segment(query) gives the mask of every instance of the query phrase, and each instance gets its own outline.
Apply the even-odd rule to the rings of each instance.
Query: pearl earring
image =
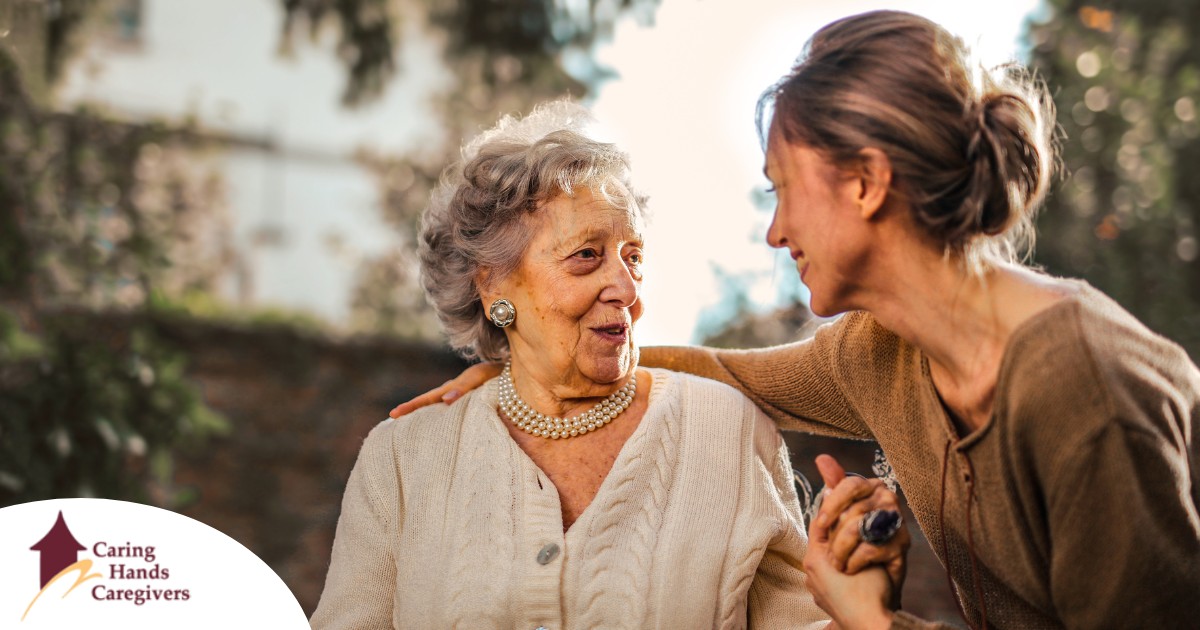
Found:
[[[489,311],[492,322],[496,327],[503,328],[509,326],[515,320],[516,310],[512,303],[505,298],[495,300],[491,305]]]

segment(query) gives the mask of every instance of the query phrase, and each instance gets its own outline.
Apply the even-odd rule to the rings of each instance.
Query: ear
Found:
[[[891,185],[892,177],[892,169],[890,160],[884,152],[876,148],[868,147],[860,151],[861,160],[857,173],[859,181],[858,201],[861,217],[869,220],[875,217],[887,200]]]
[[[492,286],[491,277],[491,270],[487,268],[481,268],[477,273],[475,279],[475,285],[478,293],[484,306],[485,314],[491,302],[498,298],[494,294],[495,287]]]

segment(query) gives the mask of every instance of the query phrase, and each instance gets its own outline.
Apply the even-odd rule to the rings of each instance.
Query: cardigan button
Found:
[[[557,544],[551,543],[543,547],[539,552],[536,559],[539,564],[544,565],[548,564],[556,558],[560,552],[560,548]]]

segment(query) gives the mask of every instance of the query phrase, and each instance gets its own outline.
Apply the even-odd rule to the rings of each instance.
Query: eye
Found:
[[[589,260],[594,259],[599,257],[599,253],[595,249],[591,248],[586,248],[579,251],[574,254],[575,257],[580,259]]]
[[[644,255],[640,250],[636,250],[627,255],[627,258],[630,264],[637,265],[641,265],[644,260]]]

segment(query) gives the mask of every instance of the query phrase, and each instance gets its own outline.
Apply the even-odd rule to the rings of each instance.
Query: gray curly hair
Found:
[[[422,217],[419,248],[422,285],[441,322],[452,348],[467,358],[506,360],[509,350],[506,334],[487,320],[477,284],[480,270],[488,270],[489,281],[501,280],[517,268],[534,234],[527,221],[547,202],[561,195],[574,196],[576,188],[585,187],[617,208],[642,216],[645,197],[635,192],[629,180],[629,159],[615,145],[596,141],[586,135],[586,127],[594,121],[587,109],[564,99],[540,105],[524,118],[504,116],[495,127],[481,134],[463,148],[462,159],[446,169]]]

